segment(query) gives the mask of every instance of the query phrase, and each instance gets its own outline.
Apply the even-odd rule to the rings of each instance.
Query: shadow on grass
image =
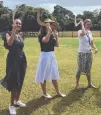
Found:
[[[9,109],[3,109],[5,110],[0,110],[0,115],[9,115],[8,110]]]
[[[42,98],[38,98],[31,100],[28,102],[27,103],[26,105],[28,105],[24,108],[16,107],[17,109],[17,115],[31,115],[33,112],[34,111],[40,108],[44,105],[46,105],[50,103],[50,101],[58,97],[56,96],[55,95],[52,99],[48,99],[41,97]],[[3,109],[5,110],[0,110],[0,115],[9,115],[8,109]]]
[[[65,110],[67,106],[69,106],[73,103],[81,99],[84,94],[84,92],[88,89],[84,88],[79,88],[81,89],[75,90],[76,89],[71,90],[67,96],[53,106],[53,110],[55,114],[59,115],[63,115],[62,114]]]
[[[31,113],[39,108],[40,108],[44,105],[48,105],[46,104],[50,103],[50,99],[46,99],[42,97],[40,98],[39,98],[31,100],[28,102],[26,107],[24,108],[22,108],[18,109],[17,114],[20,115],[31,115]]]
[[[95,91],[96,103],[96,104],[100,109],[101,107],[101,85],[98,89],[98,90]]]

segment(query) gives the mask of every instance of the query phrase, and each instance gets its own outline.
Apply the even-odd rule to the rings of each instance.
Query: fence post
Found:
[[[100,31],[100,38],[101,36],[101,29]]]
[[[72,32],[72,39],[73,37],[73,30]]]

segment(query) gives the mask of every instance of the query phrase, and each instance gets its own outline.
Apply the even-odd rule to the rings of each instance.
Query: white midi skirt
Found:
[[[57,63],[54,51],[50,51],[52,52],[41,52],[38,63],[37,68],[35,81],[38,83],[44,83],[45,80],[58,80],[59,76],[58,66]]]

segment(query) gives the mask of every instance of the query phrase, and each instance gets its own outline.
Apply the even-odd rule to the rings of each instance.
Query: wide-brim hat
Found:
[[[48,18],[48,19],[45,20],[44,23],[55,23],[55,21]]]

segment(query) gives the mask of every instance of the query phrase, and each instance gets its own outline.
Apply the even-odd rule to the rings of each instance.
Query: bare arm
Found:
[[[54,35],[55,34],[56,41],[56,45],[54,46],[59,47],[59,41],[58,37],[58,33],[55,29]]]
[[[37,21],[40,26],[46,26],[45,23],[40,20],[40,9],[37,9]]]
[[[43,36],[42,42],[46,43],[49,42],[50,37],[52,32],[52,30],[50,26],[50,23],[47,23],[47,34],[44,38]]]
[[[81,29],[82,27],[81,31],[80,36],[84,36],[86,33],[86,31],[84,27],[83,20],[79,21],[81,22]]]
[[[56,45],[54,46],[59,47],[59,40],[57,36],[56,41]]]
[[[6,39],[9,46],[11,46],[13,44],[14,38],[16,34],[16,26],[14,25],[12,30],[11,37],[7,32],[6,37]]]
[[[95,45],[93,39],[91,42],[91,47],[94,48],[96,54],[98,51],[98,50]]]

